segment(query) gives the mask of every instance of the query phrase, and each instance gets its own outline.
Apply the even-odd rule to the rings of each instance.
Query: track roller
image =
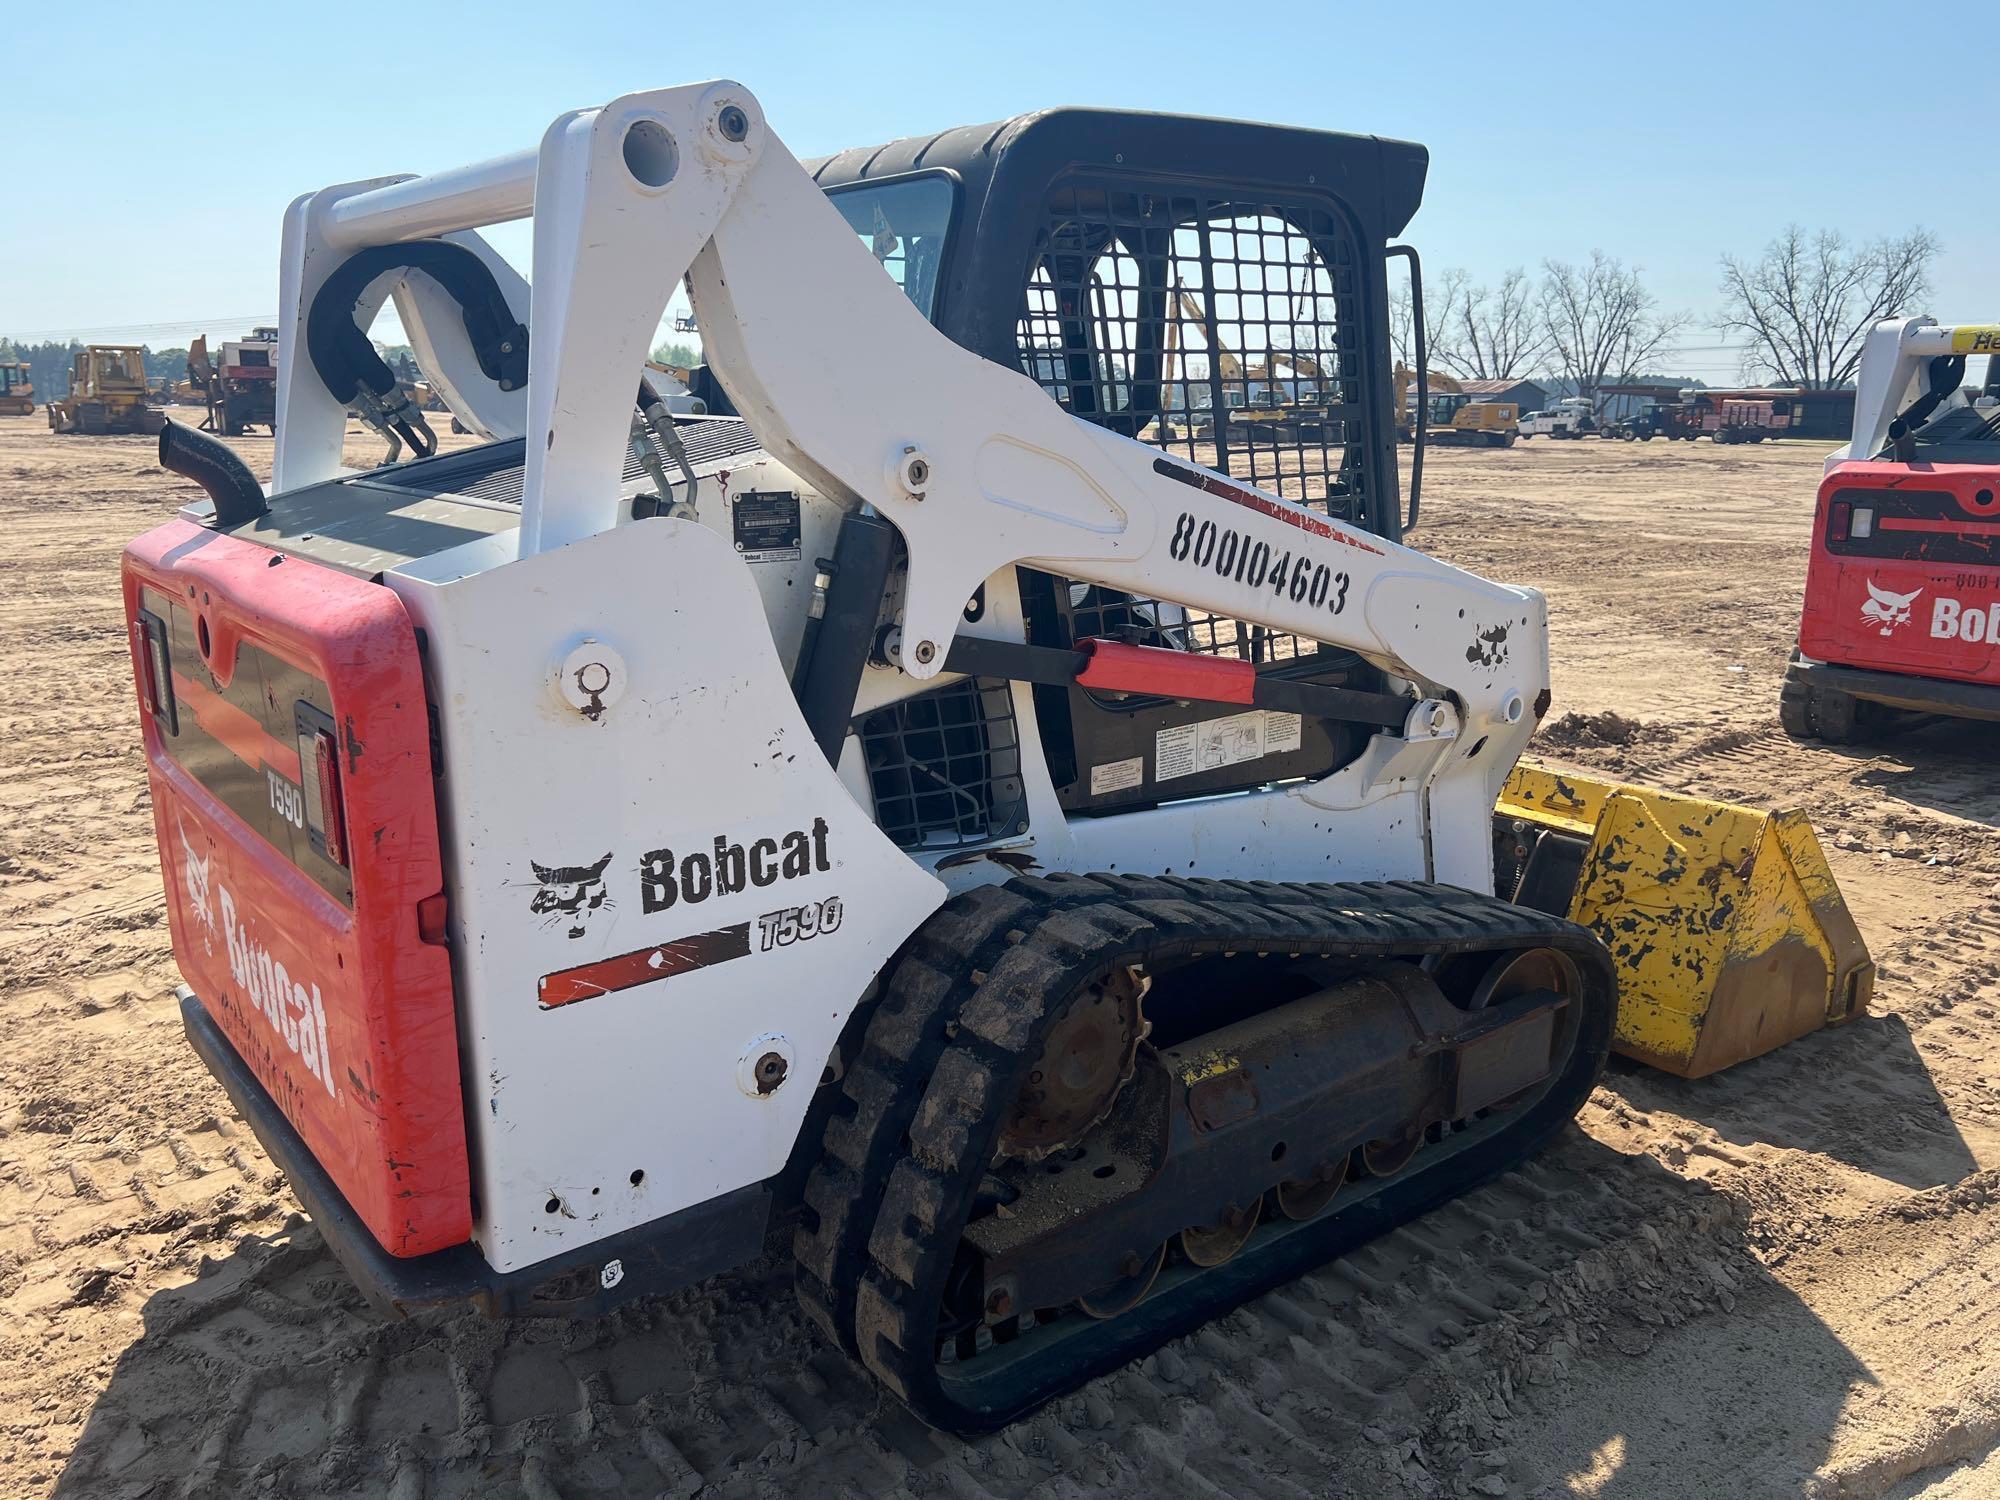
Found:
[[[1163,1242],[1149,1255],[1131,1254],[1123,1264],[1122,1273],[1117,1279],[1076,1300],[1078,1308],[1091,1318],[1102,1320],[1115,1318],[1137,1306],[1151,1289],[1164,1263],[1167,1246]]]
[[[1350,1157],[1344,1154],[1336,1161],[1323,1161],[1310,1178],[1282,1181],[1272,1193],[1279,1212],[1286,1218],[1297,1221],[1314,1218],[1331,1204],[1348,1177]]]
[[[1183,1229],[1177,1238],[1183,1255],[1193,1264],[1204,1268],[1218,1266],[1233,1258],[1248,1242],[1258,1222],[1257,1212],[1232,1205],[1221,1220],[1214,1224]]]
[[[1358,1153],[1361,1164],[1371,1178],[1392,1178],[1410,1164],[1422,1142],[1422,1131],[1412,1128],[1393,1136],[1369,1141],[1363,1144]]]

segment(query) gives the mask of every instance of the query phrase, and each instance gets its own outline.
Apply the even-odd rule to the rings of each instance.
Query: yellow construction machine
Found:
[[[136,346],[90,345],[76,353],[69,376],[69,391],[65,397],[48,401],[48,419],[52,432],[91,435],[116,434],[150,434],[158,431],[162,414],[150,404],[143,349]]]
[[[1182,288],[1171,295],[1164,333],[1162,371],[1165,390],[1175,392],[1192,434],[1212,433],[1215,418],[1214,393],[1218,380],[1226,420],[1253,439],[1270,441],[1302,436],[1316,439],[1332,419],[1332,407],[1339,403],[1337,377],[1312,356],[1274,347],[1248,362],[1225,344],[1216,318],[1196,293]],[[1177,434],[1170,409],[1154,431],[1158,441],[1173,441]],[[1189,359],[1205,356],[1211,368],[1200,376],[1189,374]],[[1207,342],[1204,350],[1189,350],[1184,343],[1189,330],[1199,334]],[[1194,399],[1196,392],[1210,396],[1205,408]]]
[[[166,396],[174,404],[205,407],[209,404],[211,388],[218,377],[208,351],[206,335],[199,335],[194,338],[188,350],[185,366],[185,378],[170,385]],[[202,427],[207,428],[209,424],[205,417]]]
[[[1475,401],[1454,377],[1433,370],[1427,374],[1428,398],[1426,418],[1426,442],[1438,446],[1512,447],[1520,412],[1514,403]],[[1416,374],[1401,363],[1395,367],[1395,407],[1400,441],[1412,441],[1414,414],[1410,409],[1409,393]]]
[[[29,415],[34,411],[35,395],[31,379],[31,366],[25,361],[0,362],[0,415]]]

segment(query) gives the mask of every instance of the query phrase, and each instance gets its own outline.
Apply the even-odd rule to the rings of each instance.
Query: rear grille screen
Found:
[[[914,851],[958,848],[1025,831],[1026,816],[1018,740],[1009,684],[998,679],[966,679],[865,714],[855,724],[862,745],[879,828],[899,847]]]

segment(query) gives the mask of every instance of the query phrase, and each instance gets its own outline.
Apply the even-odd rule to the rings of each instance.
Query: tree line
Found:
[[[1429,365],[1466,379],[1524,379],[1532,374],[1554,377],[1584,397],[1672,364],[1676,338],[1699,323],[1691,313],[1662,309],[1637,268],[1595,250],[1585,263],[1545,260],[1536,276],[1517,266],[1489,284],[1460,269],[1445,269],[1425,291],[1423,320]],[[1884,317],[1920,313],[1941,241],[1926,229],[1858,244],[1831,228],[1811,232],[1791,224],[1754,257],[1722,256],[1721,310],[1711,325],[1742,340],[1741,375],[1747,380],[1824,389],[1852,383],[1867,330]],[[1414,364],[1414,315],[1407,287],[1392,293],[1392,328],[1397,359]]]
[[[1536,276],[1517,266],[1489,284],[1458,268],[1445,269],[1425,291],[1423,322],[1430,366],[1467,379],[1526,379],[1530,374],[1552,376],[1584,397],[1671,365],[1675,338],[1698,323],[1691,313],[1661,309],[1638,268],[1595,250],[1584,263],[1544,259]],[[1743,341],[1743,378],[1815,389],[1852,383],[1867,330],[1884,317],[1921,312],[1942,242],[1923,227],[1857,245],[1837,231],[1790,225],[1754,257],[1722,256],[1721,311],[1712,324]],[[44,398],[63,394],[78,341],[25,342],[0,338],[0,359],[28,361],[35,390]],[[1396,359],[1414,364],[1413,311],[1407,285],[1392,293],[1391,324]],[[187,348],[144,349],[148,377],[184,378]],[[686,342],[667,342],[652,351],[655,361],[680,367],[700,363],[699,351]]]

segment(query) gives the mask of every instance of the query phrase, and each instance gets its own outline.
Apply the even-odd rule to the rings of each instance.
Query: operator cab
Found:
[[[878,262],[942,333],[984,358],[1022,370],[1071,414],[1395,541],[1402,535],[1387,321],[1386,248],[1419,205],[1428,157],[1416,144],[1244,123],[1087,109],[1059,109],[838,154],[806,166]],[[1184,704],[1039,684],[1033,690],[1043,748],[1065,812],[1089,815],[1327,774],[1360,754],[1371,727],[1295,716],[1214,712],[1192,726]],[[1380,690],[1382,674],[1353,653],[1209,613],[1022,568],[1017,571],[1029,643],[1064,648],[1095,637],[1247,661],[1265,675],[1321,686]],[[973,678],[858,721],[879,804],[898,784],[913,728],[933,729],[976,765],[1003,729],[980,706],[1004,700],[999,683]],[[1261,574],[1266,586],[1307,591],[1318,582],[1286,575],[1284,558],[1228,558],[1219,548],[1210,565]],[[1161,783],[1130,772],[1178,756],[1187,737],[1186,773]],[[716,411],[730,408],[704,369],[691,386]]]
[[[993,361],[1023,370],[1071,413],[1395,540],[1402,534],[1390,396],[1384,245],[1405,226],[1421,198],[1428,152],[1415,144],[1263,125],[1089,109],[1059,109],[845,152],[807,165],[852,228],[920,310],[953,341]],[[712,413],[734,409],[705,367],[690,382]],[[1246,186],[1243,162],[1258,162],[1257,188]]]

